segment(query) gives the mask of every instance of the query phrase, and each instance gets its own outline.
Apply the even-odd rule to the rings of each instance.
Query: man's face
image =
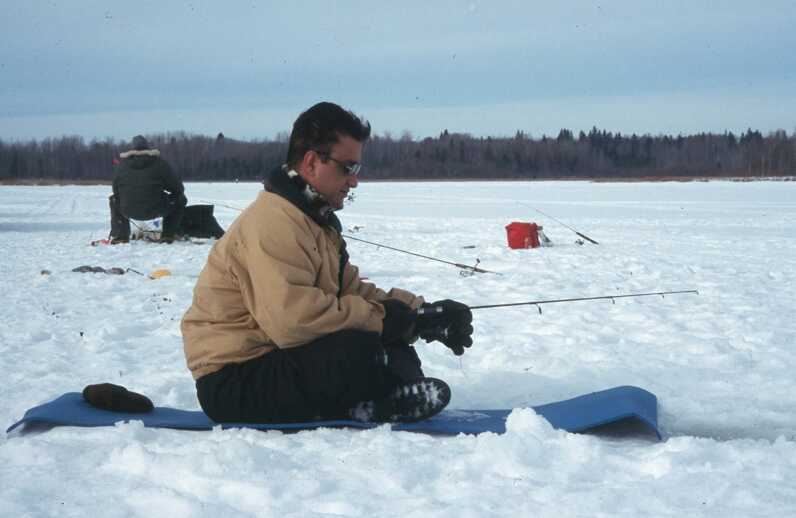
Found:
[[[332,146],[328,154],[319,153],[314,151],[308,152],[302,165],[302,175],[309,184],[324,197],[327,202],[336,210],[342,209],[345,200],[348,195],[350,189],[356,188],[358,184],[357,176],[348,172],[345,166],[361,163],[363,144],[347,135],[341,135],[338,142]]]

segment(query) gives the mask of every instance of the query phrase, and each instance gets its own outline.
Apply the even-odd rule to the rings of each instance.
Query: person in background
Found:
[[[413,343],[420,336],[428,342],[440,341],[459,356],[472,344],[472,316],[467,305],[448,299],[429,304],[421,297],[396,287],[386,292],[361,279],[358,268],[350,263],[337,214],[351,190],[357,187],[362,166],[363,146],[370,136],[370,124],[334,103],[320,102],[301,114],[292,127],[286,164],[272,171],[262,193],[245,209],[211,251],[195,287],[192,304],[180,322],[187,365],[196,383],[198,400],[205,413],[216,422],[303,422],[322,419],[351,419],[374,422],[404,422],[425,419],[441,411],[450,402],[450,387],[440,379],[425,377]]]
[[[115,172],[112,187],[113,193],[110,199],[111,225],[110,240],[112,244],[127,243],[130,237],[130,219],[147,220],[164,217],[160,242],[171,243],[176,237],[187,201],[185,196],[183,183],[157,149],[152,149],[146,139],[139,134],[133,138],[132,145],[133,149],[120,154],[121,162],[114,168]]]

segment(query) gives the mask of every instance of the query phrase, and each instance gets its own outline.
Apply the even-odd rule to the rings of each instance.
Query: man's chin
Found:
[[[344,208],[345,201],[347,198],[347,194],[343,195],[339,199],[334,202],[333,207],[337,210]]]

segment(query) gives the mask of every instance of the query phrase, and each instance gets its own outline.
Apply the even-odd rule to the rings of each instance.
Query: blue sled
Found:
[[[78,392],[69,392],[52,401],[28,410],[22,418],[7,429],[7,433],[24,424],[62,425],[92,427],[113,425],[118,422],[141,421],[148,427],[194,430],[209,430],[216,426],[224,428],[250,428],[264,430],[284,430],[288,431],[309,430],[323,427],[367,429],[382,425],[348,420],[333,420],[296,423],[259,424],[255,423],[230,423],[218,424],[212,421],[202,411],[189,411],[157,406],[152,412],[140,414],[122,413],[102,410],[89,405]],[[586,432],[602,426],[622,423],[643,424],[661,438],[657,423],[657,399],[655,395],[638,387],[621,386],[531,408],[550,422],[553,427],[571,432]],[[414,423],[391,424],[392,430],[444,435],[475,434],[485,432],[506,433],[505,423],[511,409],[488,409],[484,410],[446,410],[430,419]]]

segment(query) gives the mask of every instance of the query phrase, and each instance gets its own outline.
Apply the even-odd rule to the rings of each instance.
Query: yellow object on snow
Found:
[[[150,273],[149,277],[154,280],[155,279],[162,278],[160,277],[170,276],[171,274],[170,270],[166,269],[157,269]]]

